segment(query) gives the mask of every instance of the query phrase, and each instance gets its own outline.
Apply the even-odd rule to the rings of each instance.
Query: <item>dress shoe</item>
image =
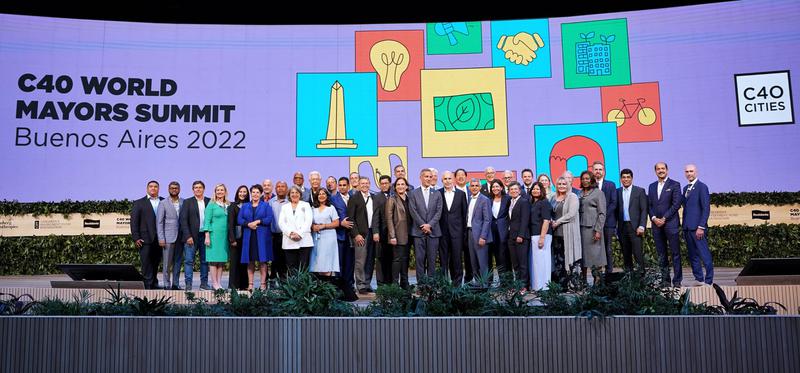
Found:
[[[215,290],[212,287],[207,284],[201,284],[200,287],[201,290]]]
[[[177,291],[184,290],[179,287],[180,286],[174,285],[172,285],[170,288],[170,290],[179,290]]]

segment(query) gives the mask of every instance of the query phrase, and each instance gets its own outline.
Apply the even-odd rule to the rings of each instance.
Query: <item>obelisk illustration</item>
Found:
[[[357,148],[357,144],[351,139],[346,138],[345,116],[344,95],[344,87],[337,81],[331,86],[329,116],[326,139],[322,139],[316,146],[317,149],[353,149]]]

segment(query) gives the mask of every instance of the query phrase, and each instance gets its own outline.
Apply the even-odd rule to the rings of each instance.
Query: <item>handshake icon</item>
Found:
[[[541,37],[537,32],[532,34],[525,32],[520,32],[513,36],[502,35],[498,41],[497,48],[505,52],[505,58],[514,64],[527,66],[532,61],[536,58],[536,51],[540,48],[544,47],[544,43]]]

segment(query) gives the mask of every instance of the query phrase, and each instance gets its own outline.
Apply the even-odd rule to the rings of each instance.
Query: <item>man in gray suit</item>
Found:
[[[418,279],[432,275],[435,269],[435,261],[438,254],[439,239],[442,235],[439,223],[442,212],[442,195],[434,191],[433,174],[430,169],[425,168],[420,171],[420,186],[409,193],[409,211],[412,218],[412,229],[411,234],[414,238],[414,242],[416,261],[416,270]]]
[[[161,202],[157,208],[156,219],[156,223],[159,246],[162,248],[163,268],[163,288],[171,290],[181,290],[179,286],[179,279],[180,269],[182,265],[182,250],[176,250],[176,246],[179,242],[180,234],[180,228],[179,217],[182,201],[179,197],[180,189],[180,183],[173,181],[168,185],[169,198]]]
[[[469,188],[471,193],[468,199],[467,218],[467,237],[471,264],[473,272],[473,281],[483,275],[484,280],[488,280],[489,264],[488,244],[492,242],[492,236],[490,228],[492,219],[491,207],[491,200],[481,193],[481,185],[478,179],[474,178],[470,180]]]
[[[642,249],[642,242],[645,231],[648,209],[648,203],[646,193],[644,189],[640,187],[632,185],[633,177],[633,172],[629,169],[623,169],[620,174],[620,181],[623,187],[617,188],[616,208],[617,220],[617,235],[622,248],[625,271],[629,272],[633,270],[633,255],[640,269],[644,269],[645,265]]]

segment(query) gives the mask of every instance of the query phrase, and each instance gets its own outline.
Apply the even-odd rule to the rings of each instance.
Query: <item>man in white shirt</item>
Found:
[[[442,182],[444,187],[437,192],[442,194],[444,202],[440,222],[442,233],[439,252],[440,262],[443,268],[447,268],[449,272],[454,286],[461,286],[463,277],[463,248],[465,243],[466,225],[466,211],[467,213],[466,195],[460,190],[455,188],[453,176],[453,172],[445,171],[442,174]]]
[[[642,248],[642,242],[645,232],[647,217],[648,206],[647,197],[644,189],[633,185],[633,172],[629,169],[623,169],[620,174],[620,181],[622,186],[616,190],[616,196],[617,233],[622,251],[625,271],[629,272],[633,270],[633,260],[635,257],[639,270],[645,269],[645,263]]]
[[[348,216],[352,219],[353,225],[350,234],[354,241],[355,257],[355,280],[358,291],[363,294],[374,292],[371,284],[375,263],[375,246],[380,241],[379,228],[372,217],[379,215],[377,211],[378,204],[376,203],[370,190],[370,180],[365,177],[360,177],[358,192],[351,196],[348,205]]]

